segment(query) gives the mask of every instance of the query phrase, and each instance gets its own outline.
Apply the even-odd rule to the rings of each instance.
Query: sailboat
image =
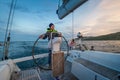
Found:
[[[120,54],[116,54],[107,52],[94,51],[86,50],[83,51],[79,50],[69,50],[63,53],[65,54],[63,55],[67,56],[64,62],[64,66],[65,71],[59,77],[60,80],[120,80],[120,64],[119,60],[120,58]],[[41,65],[40,67],[32,68],[27,70],[23,70],[23,72],[16,64],[16,63],[25,61],[34,59],[33,60],[44,57],[48,56],[48,54],[46,53],[44,54],[34,55],[26,57],[14,59],[8,59],[0,62],[0,80],[53,80],[57,79],[53,77],[52,74],[52,70],[48,70],[43,67],[45,69],[40,69]],[[59,19],[61,19],[63,18],[72,12],[77,8],[79,7],[86,2],[88,1],[86,0],[62,0],[63,2],[61,6],[60,5],[58,9],[56,12],[58,15]],[[33,47],[33,54],[34,52],[34,48],[36,44],[39,39],[37,39],[34,44]],[[9,42],[9,39],[8,40]]]

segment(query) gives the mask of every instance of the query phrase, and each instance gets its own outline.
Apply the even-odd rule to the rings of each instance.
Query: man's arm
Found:
[[[62,37],[62,34],[57,32],[58,33],[53,33],[53,36],[56,37]]]
[[[46,33],[41,35],[38,37],[41,39],[46,39],[47,37]]]

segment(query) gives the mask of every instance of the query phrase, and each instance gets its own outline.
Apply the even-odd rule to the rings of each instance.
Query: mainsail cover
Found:
[[[77,8],[87,1],[89,0],[61,0],[63,1],[61,6],[59,7],[58,8],[56,13],[58,14],[59,19],[62,19],[70,13],[72,12]]]

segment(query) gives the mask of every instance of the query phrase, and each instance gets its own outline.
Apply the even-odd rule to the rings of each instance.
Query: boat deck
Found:
[[[85,59],[80,58],[80,59],[75,60],[76,62],[81,64],[87,68],[101,75],[102,75],[107,78],[111,80],[112,80],[116,77],[118,77],[120,79],[119,77],[120,77],[120,76],[119,76],[120,72],[109,68],[96,63],[89,61]],[[117,80],[116,78],[115,80]]]
[[[59,76],[59,79],[62,80],[79,80],[71,73],[71,69],[72,65],[71,63],[66,61],[65,64],[65,71],[63,75]],[[55,80],[55,77],[52,76],[52,70],[44,71],[46,70],[41,70],[40,72],[40,76],[42,80]]]
[[[28,69],[30,70],[25,70],[18,72],[14,72],[12,75],[11,80],[41,80],[41,79],[38,73],[37,69]]]
[[[55,77],[53,77],[52,72],[52,70],[40,70],[40,71],[36,69],[28,69],[30,70],[25,70],[18,72],[14,72],[12,75],[12,76],[11,80],[55,80]],[[65,67],[64,65],[65,69],[64,74],[59,76],[59,79],[62,80],[79,80],[71,73],[71,69],[72,65],[71,63],[66,61],[65,63]]]

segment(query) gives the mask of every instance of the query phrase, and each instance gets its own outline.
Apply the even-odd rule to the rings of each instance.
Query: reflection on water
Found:
[[[9,57],[13,59],[14,58],[18,58],[26,56],[30,56],[31,54],[32,49],[34,42],[32,41],[14,41],[16,42],[11,42],[10,44],[9,53]],[[111,40],[106,40],[108,41],[83,41],[83,45],[84,44],[90,49],[91,46],[94,46],[95,50],[101,51],[114,52],[120,52],[120,40],[113,40],[115,41]],[[37,54],[48,53],[48,49],[47,45],[48,41],[39,41],[36,46],[35,49],[35,53]],[[61,46],[62,51],[63,50],[66,50],[67,45],[66,44],[64,41]],[[2,57],[3,53],[3,46],[0,46],[0,58]],[[78,41],[75,42],[78,44]]]
[[[32,53],[32,49],[34,42],[32,41],[14,41],[16,42],[12,42],[10,43],[9,54],[9,58],[12,58],[13,59],[27,56],[31,56],[32,55],[31,51]],[[120,52],[120,43],[119,39],[117,42],[117,40],[115,41],[111,41],[107,40],[109,41],[83,41],[84,44],[90,49],[91,46],[94,46],[94,49],[100,51],[115,52]],[[48,53],[48,49],[47,44],[49,42],[45,41],[39,41],[36,46],[35,49],[35,54],[37,54]],[[16,64],[22,69],[28,69],[26,68],[34,67],[35,65],[33,61],[34,60],[28,60],[30,61],[26,61],[18,63]],[[63,50],[67,50],[66,48],[67,46],[65,42],[63,42],[61,46],[62,51]],[[2,59],[3,53],[3,46],[0,46],[0,59]],[[44,59],[42,59],[41,62],[42,63],[44,64],[47,63],[48,59],[46,58]],[[78,41],[75,42],[78,43]]]
[[[83,45],[84,43],[90,50],[91,46],[94,46],[94,49],[99,51],[112,52],[118,52],[116,53],[120,52],[120,40],[108,40],[104,41],[83,41]],[[79,42],[77,41],[76,41],[77,43]]]

